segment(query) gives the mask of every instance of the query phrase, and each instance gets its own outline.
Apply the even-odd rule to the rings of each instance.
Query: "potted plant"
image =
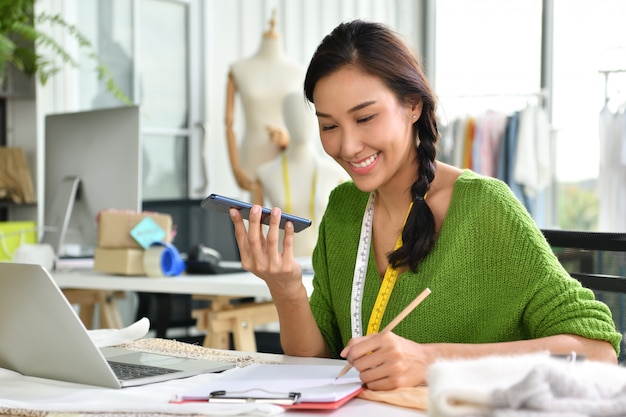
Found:
[[[93,50],[93,45],[75,26],[68,23],[59,15],[53,15],[43,12],[35,14],[34,5],[37,0],[0,0],[0,85],[2,85],[8,66],[11,65],[28,76],[35,76],[44,85],[49,78],[60,70],[62,65],[79,66],[77,60],[66,51],[64,47],[43,31],[38,30],[37,25],[48,24],[54,27],[59,27],[78,42],[79,47],[87,52],[89,58],[94,61],[99,80],[104,80],[107,90],[127,105],[133,103],[118,87],[108,69]],[[40,53],[39,48],[47,52],[47,54]]]

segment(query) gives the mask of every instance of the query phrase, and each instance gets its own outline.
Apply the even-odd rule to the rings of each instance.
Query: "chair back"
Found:
[[[626,338],[626,233],[613,233],[567,230],[542,229],[542,232],[559,260],[572,277],[580,281],[582,285],[594,291],[597,299],[605,303],[611,310],[617,330]],[[626,343],[623,337],[620,352],[619,362],[626,362]]]

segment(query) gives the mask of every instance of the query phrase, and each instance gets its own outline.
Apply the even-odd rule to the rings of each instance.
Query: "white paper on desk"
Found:
[[[88,331],[91,338],[98,348],[127,343],[140,339],[146,336],[150,327],[150,323],[148,318],[145,317],[122,329],[97,329]]]
[[[16,410],[24,411],[24,415],[53,415],[58,416],[63,415],[80,416],[93,415],[129,416],[133,415],[183,417],[192,416],[273,416],[284,413],[284,408],[271,404],[248,403],[242,404],[225,404],[202,402],[181,404],[169,403],[182,391],[198,385],[203,385],[215,378],[215,374],[205,374],[157,383],[120,389],[113,389],[24,376],[12,371],[0,369],[0,415],[13,415]]]
[[[192,399],[206,399],[213,391],[226,391],[226,396],[272,397],[279,396],[285,397],[292,392],[300,392],[300,402],[335,402],[353,393],[361,387],[362,383],[356,370],[352,369],[338,380],[335,380],[344,365],[305,365],[283,364],[253,364],[243,368],[233,368],[222,373],[219,377],[207,384],[183,393],[183,398]]]

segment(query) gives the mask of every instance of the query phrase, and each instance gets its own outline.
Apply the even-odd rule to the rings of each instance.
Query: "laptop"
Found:
[[[97,348],[82,322],[46,269],[38,265],[0,262],[0,367],[18,372],[24,375],[105,387],[116,388],[140,385],[187,377],[203,373],[218,372],[234,367],[234,364],[213,360],[180,358],[175,356],[146,353],[116,347]],[[128,368],[151,367],[149,375],[128,376]],[[123,375],[118,376],[113,370],[121,365],[125,370]]]

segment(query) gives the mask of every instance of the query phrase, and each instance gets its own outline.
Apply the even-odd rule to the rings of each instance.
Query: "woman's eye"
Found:
[[[333,125],[323,125],[322,127],[321,125],[321,130],[324,131],[328,131],[333,129],[337,126]]]
[[[357,119],[357,123],[363,123],[367,122],[371,120],[375,117],[374,115],[371,115]]]

